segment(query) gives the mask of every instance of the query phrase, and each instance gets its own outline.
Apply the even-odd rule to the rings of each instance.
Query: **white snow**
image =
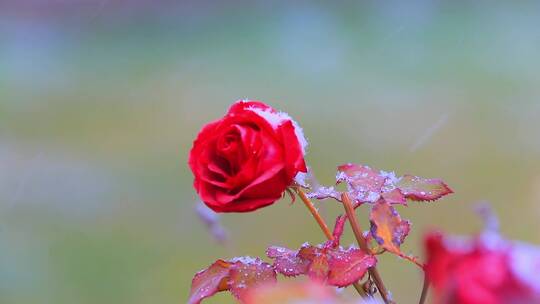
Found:
[[[263,109],[256,107],[251,106],[245,109],[252,111],[270,123],[272,127],[276,129],[286,121],[291,121],[293,125],[295,134],[300,144],[302,151],[303,155],[306,155],[306,150],[308,143],[304,135],[303,129],[299,125],[296,121],[291,118],[287,113],[277,111],[273,112],[271,108]],[[246,102],[243,100],[239,102]]]

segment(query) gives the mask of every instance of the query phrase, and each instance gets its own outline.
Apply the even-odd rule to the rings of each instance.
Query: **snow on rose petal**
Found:
[[[328,263],[330,271],[328,275],[327,283],[334,286],[340,287],[344,287],[354,283],[362,278],[368,269],[376,264],[377,260],[373,255],[367,255],[358,248],[351,248],[347,250],[340,250],[330,251],[329,254]]]
[[[401,191],[405,196],[406,198],[417,201],[431,201],[436,200],[444,196],[453,192],[442,180],[438,179],[428,179],[416,176],[410,175],[404,175],[396,185]]]
[[[231,265],[230,263],[222,260],[218,260],[207,268],[197,273],[193,279],[188,304],[198,304],[205,298],[209,297],[220,291],[228,290],[227,282]]]
[[[240,300],[242,300],[247,290],[260,285],[277,282],[276,273],[272,266],[269,264],[261,261],[260,259],[256,258],[243,257],[243,258],[230,260],[233,264],[230,270],[228,282],[229,289],[234,296]]]
[[[396,210],[389,204],[383,200],[380,200],[372,209],[370,215],[371,228],[370,230],[373,237],[382,247],[390,252],[397,254],[401,254],[400,246],[410,231],[410,223],[406,220],[402,220]]]
[[[298,251],[291,250],[287,248],[275,246],[272,246],[267,249],[266,254],[269,258],[274,259],[274,267],[276,271],[286,276],[295,276],[306,273],[311,262],[310,260],[303,259],[298,256]]]

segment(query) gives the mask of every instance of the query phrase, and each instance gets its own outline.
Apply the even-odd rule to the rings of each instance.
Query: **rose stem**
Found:
[[[333,240],[334,238],[327,225],[311,201],[303,191],[301,188],[297,187],[296,189],[298,194],[303,202],[308,209],[319,225],[321,229],[326,236],[328,240]],[[367,298],[368,295],[359,283],[356,282],[352,284],[357,291],[363,298]]]
[[[427,298],[428,291],[429,287],[429,280],[427,276],[427,273],[424,273],[424,281],[421,296],[419,302],[419,304],[424,304],[424,303]]]
[[[356,215],[348,194],[345,191],[341,196],[344,207],[352,229],[359,246],[365,253],[370,254],[370,251],[368,247],[357,220]],[[391,302],[388,298],[388,292],[376,267],[374,266],[368,269],[368,270],[382,298],[386,304],[391,303]]]
[[[321,229],[327,238],[329,240],[333,240],[333,236],[324,220],[320,215],[317,209],[316,209],[311,201],[303,191],[299,188],[297,188],[297,192],[300,197],[319,225]]]

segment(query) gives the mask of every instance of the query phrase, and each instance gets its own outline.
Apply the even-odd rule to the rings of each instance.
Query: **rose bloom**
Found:
[[[467,239],[444,236],[438,233],[430,233],[425,240],[425,246],[427,257],[426,272],[435,292],[435,303],[442,304],[511,304],[540,303],[540,289],[538,285],[540,266],[540,250],[531,246],[526,246],[508,242],[493,234],[486,234],[474,239]]]
[[[304,157],[307,144],[301,128],[285,113],[279,112],[259,101],[240,100],[232,105],[224,117],[203,127],[194,142],[189,157],[189,165],[194,175],[194,187],[203,202],[216,212],[248,212],[271,204],[280,198],[299,172],[307,172]]]

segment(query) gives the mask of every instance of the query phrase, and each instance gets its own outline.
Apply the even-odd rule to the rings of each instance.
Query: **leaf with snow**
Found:
[[[339,287],[344,287],[350,285],[359,280],[364,276],[368,268],[375,266],[377,260],[374,256],[366,254],[357,248],[351,248],[347,250],[338,250],[329,252],[329,256],[328,263],[330,271],[328,275],[328,284]]]
[[[226,261],[222,260],[218,260],[207,268],[197,273],[193,279],[188,304],[199,304],[202,300],[211,296],[220,291],[230,290],[241,302],[245,292],[248,289],[261,284],[276,282],[276,275],[275,271],[271,265],[263,262],[259,258],[244,257],[240,257]]]
[[[378,171],[374,170],[368,166],[349,163],[338,167],[338,172],[336,179],[338,183],[345,182],[347,183],[348,191],[354,200],[360,203],[368,202],[375,203],[380,198],[381,190],[385,182],[386,178],[380,175]]]
[[[446,195],[453,193],[453,192],[442,180],[438,179],[428,179],[416,176],[410,175],[404,175],[396,185],[401,191],[404,194],[406,198],[417,201],[431,201],[436,200]]]
[[[339,201],[341,200],[341,192],[337,191],[333,186],[328,187],[320,186],[315,189],[311,192],[306,195],[310,198],[315,198],[319,200],[328,199],[326,198],[331,198],[335,199]]]
[[[330,285],[341,287],[347,286],[357,281],[363,277],[368,268],[374,266],[377,260],[374,256],[363,253],[360,249],[353,247],[345,249],[339,246],[329,247],[327,242],[325,245],[312,246],[307,244],[303,245],[298,251],[293,251],[285,248],[277,247],[270,247],[267,251],[267,255],[274,260],[274,266],[277,271],[285,275],[298,274],[304,274],[317,281],[325,282]]]
[[[230,263],[222,260],[218,260],[207,268],[197,273],[193,278],[190,295],[188,302],[190,304],[195,304],[200,303],[203,299],[211,296],[220,291],[228,290],[228,286],[227,282],[231,265]]]
[[[410,230],[410,223],[406,220],[402,220],[396,210],[389,204],[383,200],[380,200],[372,209],[370,215],[371,228],[370,230],[373,237],[377,242],[380,245],[386,250],[395,254],[402,255],[401,252],[400,247]]]
[[[274,266],[276,271],[286,276],[295,276],[306,273],[308,269],[310,262],[309,260],[303,259],[298,256],[298,252],[291,250],[287,248],[275,246],[272,246],[267,249],[266,254],[268,257],[274,260]]]
[[[390,204],[398,204],[407,205],[406,198],[404,194],[397,188],[387,192],[382,192],[381,196],[384,200]]]
[[[276,276],[276,272],[270,264],[262,262],[259,258],[253,262],[247,263],[240,261],[235,262],[231,268],[228,281],[229,289],[234,296],[240,300],[242,300],[247,290],[254,287],[269,283],[273,283],[277,282]]]
[[[345,221],[346,223],[347,218],[345,215],[341,215],[336,218],[335,228],[334,226],[333,235],[333,239],[332,243],[334,247],[339,246],[341,237],[343,233],[344,229]]]
[[[421,201],[429,201],[438,199],[453,192],[441,179],[427,179],[410,175],[405,175],[401,177],[396,176],[395,172],[378,171],[367,166],[349,163],[338,167],[338,173],[336,177],[337,183],[347,182],[347,191],[352,199],[354,199],[356,207],[364,203],[375,203],[381,198],[391,204],[399,204],[406,205],[406,199]],[[314,194],[313,197],[333,197],[340,201],[339,192],[329,192],[329,194],[321,193]]]

